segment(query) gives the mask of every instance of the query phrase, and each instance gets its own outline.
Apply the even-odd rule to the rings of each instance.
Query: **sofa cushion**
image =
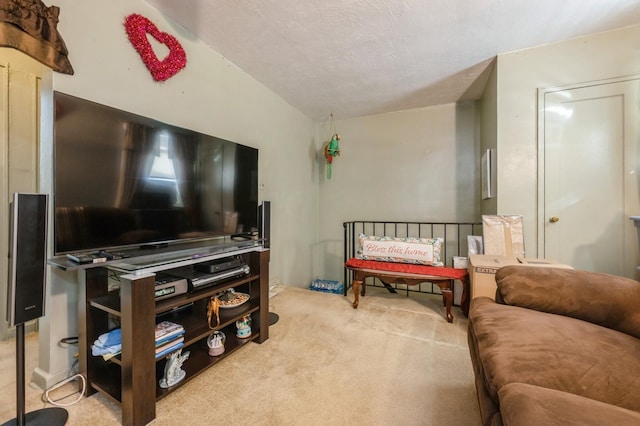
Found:
[[[630,279],[612,275],[578,270],[516,265],[509,265],[498,270],[495,277],[498,290],[498,299],[509,305],[522,307],[573,317],[627,333],[640,339],[640,282]]]
[[[640,425],[640,413],[572,394],[559,391],[521,383],[510,383],[500,389],[499,395],[502,421],[505,426],[530,425],[561,426],[607,425]]]
[[[507,384],[520,382],[568,392],[640,412],[640,340],[629,335],[581,320],[519,307],[499,304],[487,297],[472,299],[469,315],[469,341],[476,374],[480,374],[488,395],[498,405],[498,391]]]

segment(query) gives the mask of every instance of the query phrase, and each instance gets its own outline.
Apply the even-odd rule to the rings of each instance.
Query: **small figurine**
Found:
[[[207,307],[207,311],[208,325],[210,329],[215,329],[220,326],[220,320],[219,313],[220,301],[218,296],[212,296],[209,300]],[[212,319],[215,315],[216,324],[214,327],[212,324]]]
[[[245,315],[241,319],[236,321],[236,325],[237,331],[236,336],[241,339],[244,339],[250,337],[252,333],[251,326],[251,315]]]
[[[337,132],[331,138],[329,142],[325,147],[324,151],[324,155],[327,161],[327,178],[331,180],[332,172],[332,165],[334,157],[339,156],[340,152],[339,146],[340,136]]]
[[[180,368],[188,358],[190,354],[188,351],[182,354],[182,348],[168,355],[164,371],[164,376],[159,382],[160,388],[168,388],[178,383],[184,379],[186,375],[186,372]]]
[[[225,349],[224,344],[226,340],[226,335],[221,331],[216,331],[210,335],[207,339],[207,345],[209,349],[208,353],[211,356],[218,356],[224,353]]]

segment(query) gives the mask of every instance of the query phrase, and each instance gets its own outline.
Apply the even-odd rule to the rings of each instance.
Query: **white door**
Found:
[[[539,226],[545,258],[554,259],[580,269],[638,278],[636,266],[640,265],[639,245],[633,222],[628,217],[640,214],[638,142],[640,144],[640,78],[594,83],[588,85],[542,90],[540,96],[543,118],[540,132],[543,139],[540,145],[540,192]]]

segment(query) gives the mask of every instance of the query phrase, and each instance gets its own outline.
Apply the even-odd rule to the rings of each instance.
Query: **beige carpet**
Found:
[[[457,425],[480,425],[472,370],[466,340],[466,321],[459,308],[454,308],[455,323],[447,324],[440,296],[392,294],[381,288],[369,288],[358,309],[352,309],[350,297],[281,286],[270,300],[270,310],[280,315],[280,321],[270,328],[270,339],[262,344],[249,344],[157,403],[155,425]],[[99,394],[95,394],[68,408],[69,417],[68,425],[116,425],[120,423],[120,407]],[[15,417],[15,342],[0,342],[0,366],[3,372],[0,382],[0,423]],[[27,335],[27,380],[37,361],[37,335]],[[40,401],[42,391],[27,385],[27,412],[49,406]],[[72,389],[67,385],[52,397],[65,395]]]

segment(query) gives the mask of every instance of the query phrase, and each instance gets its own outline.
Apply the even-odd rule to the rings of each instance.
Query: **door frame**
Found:
[[[545,98],[546,94],[570,90],[584,88],[636,80],[640,80],[640,74],[634,74],[630,75],[599,80],[555,86],[543,87],[537,89],[537,133],[536,137],[537,147],[537,204],[536,208],[537,218],[536,222],[537,226],[537,256],[540,258],[545,258],[545,226],[546,222],[545,211],[545,150],[546,146],[545,133]]]

